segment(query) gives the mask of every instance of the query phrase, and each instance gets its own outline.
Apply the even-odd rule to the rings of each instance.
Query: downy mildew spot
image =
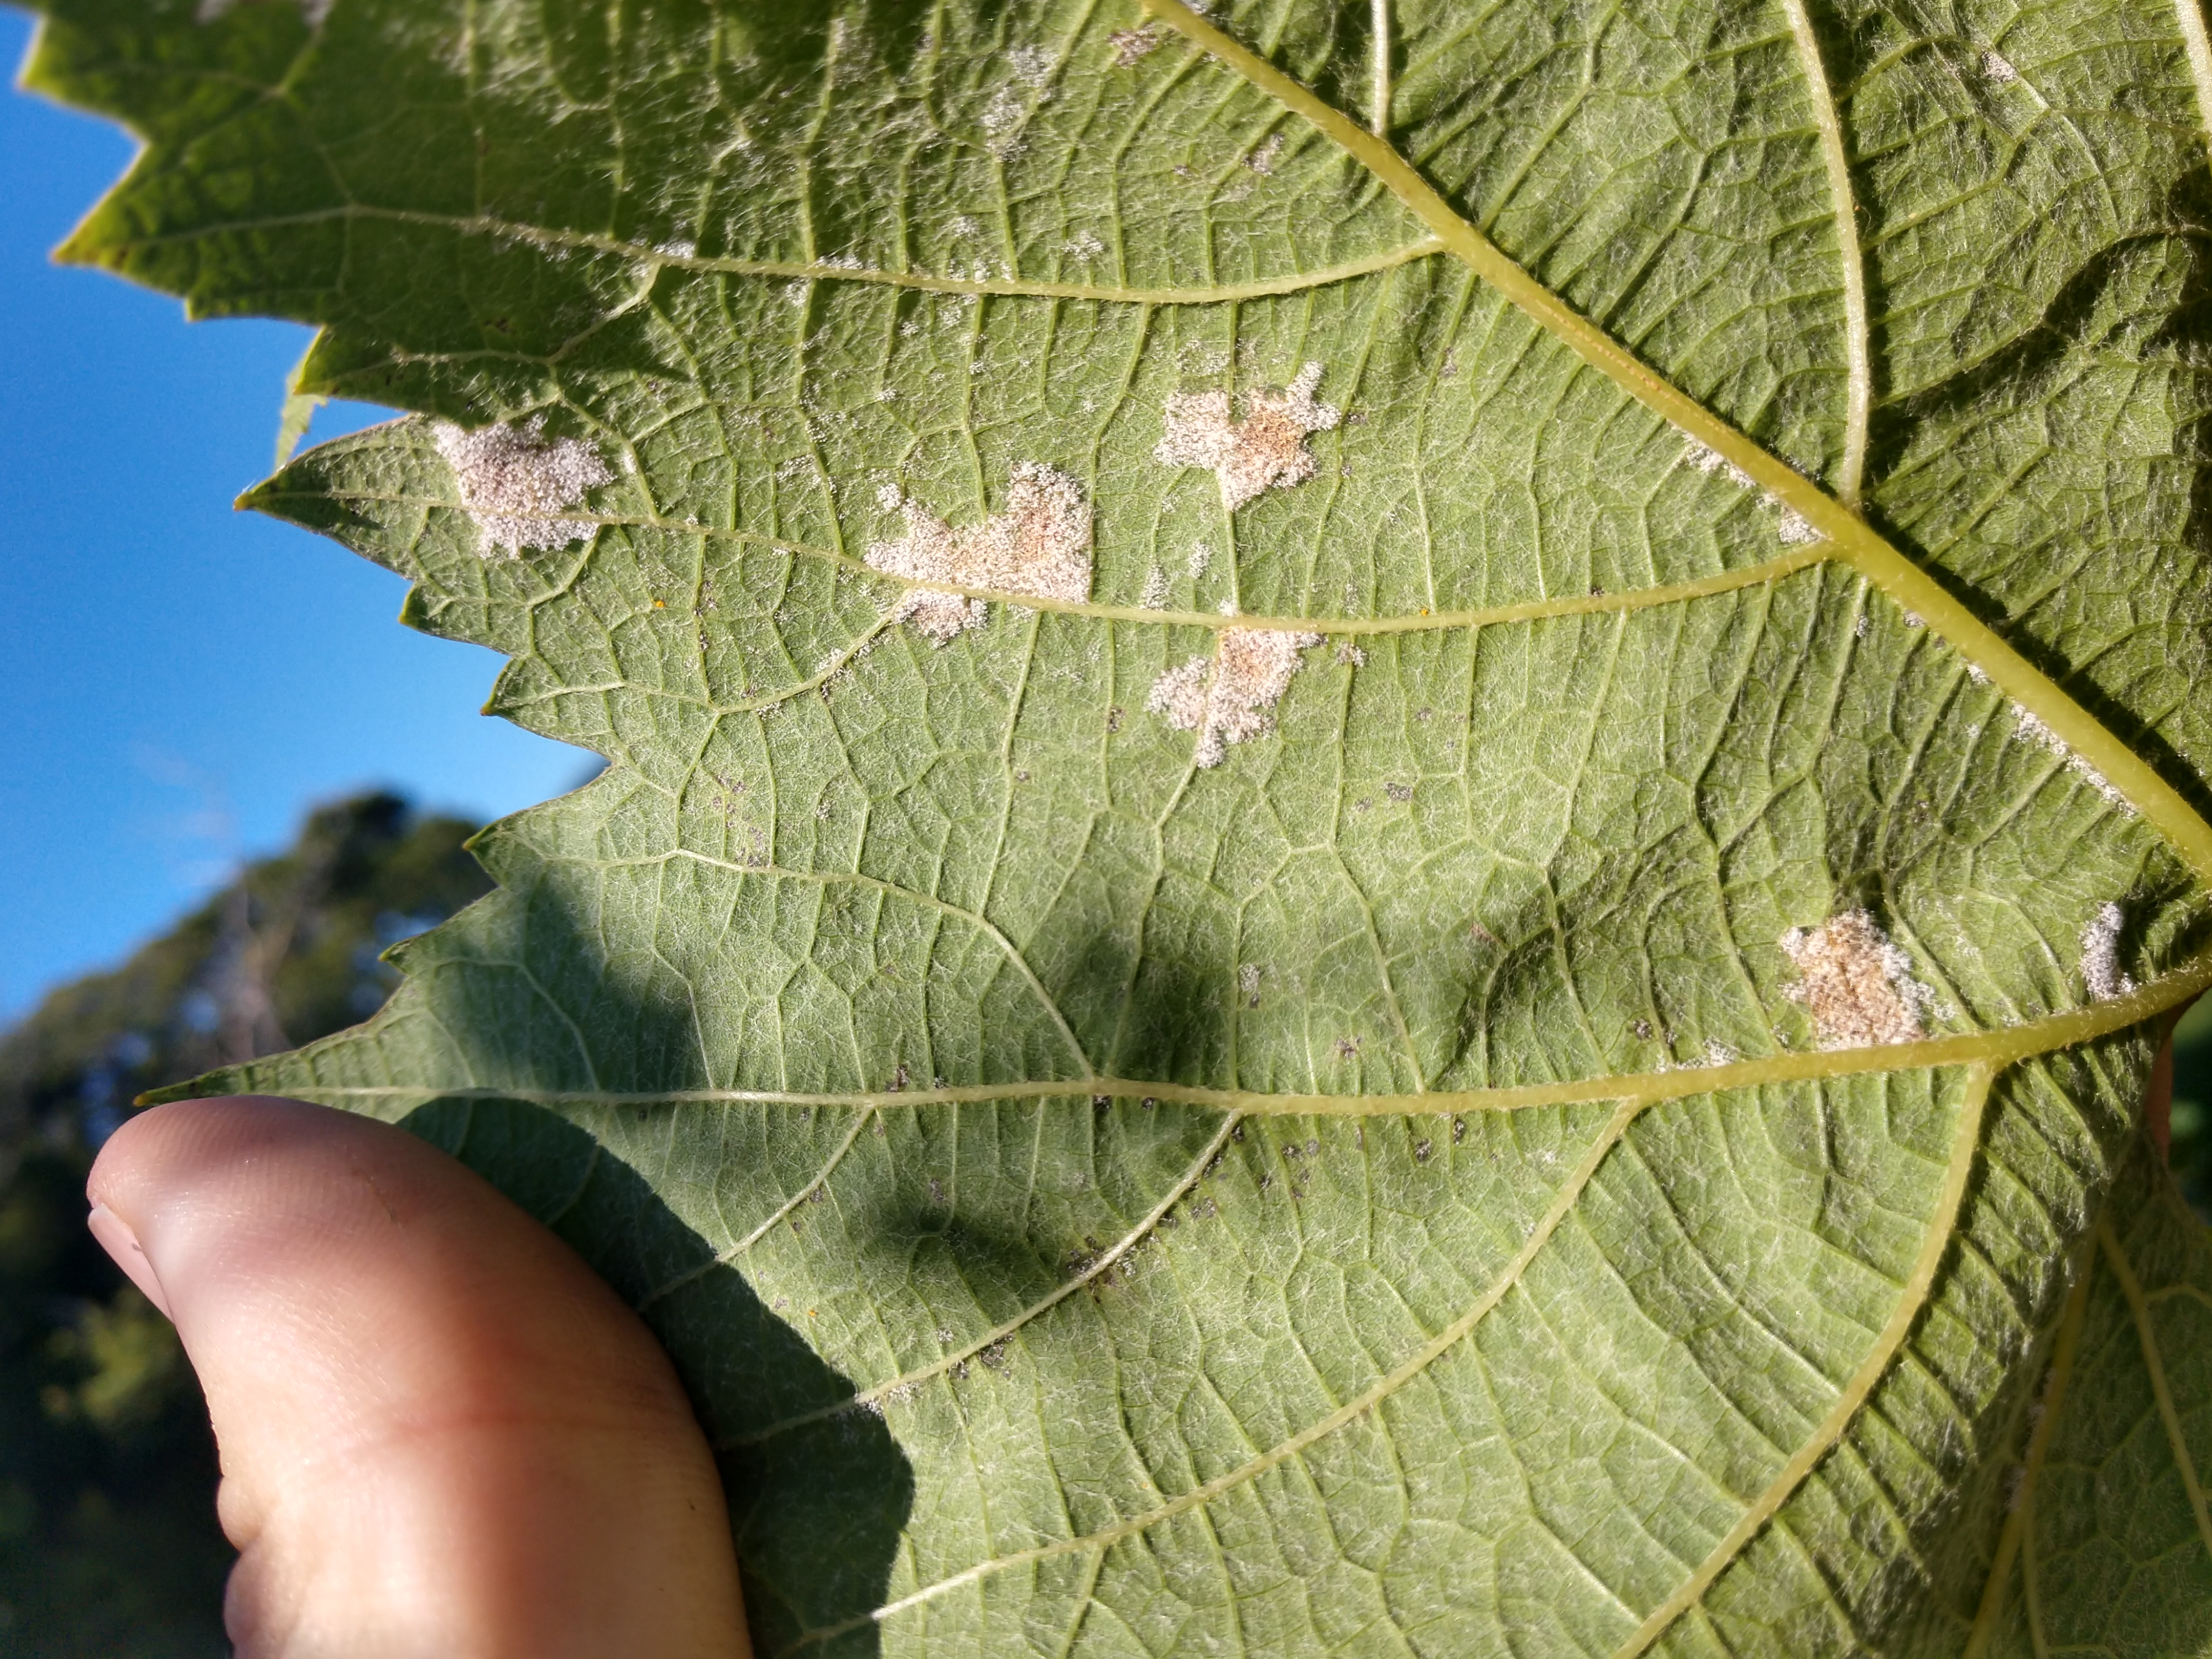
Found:
[[[1300,652],[1322,642],[1320,635],[1272,629],[1229,629],[1222,630],[1214,657],[1197,656],[1157,678],[1147,699],[1147,710],[1162,714],[1172,728],[1200,733],[1194,763],[1202,769],[1219,765],[1228,745],[1267,734],[1273,726],[1273,709],[1300,665]]]
[[[1077,481],[1042,463],[1024,462],[1013,466],[1005,510],[975,525],[954,529],[910,500],[902,501],[907,532],[896,540],[872,543],[865,561],[874,569],[908,579],[1079,602],[1089,598],[1091,578],[1092,524],[1089,504]],[[894,615],[942,644],[987,620],[986,603],[963,594],[915,587],[901,599]]]
[[[454,473],[462,507],[477,527],[485,557],[499,548],[511,558],[526,548],[556,550],[592,534],[592,526],[554,516],[575,506],[590,489],[612,482],[614,476],[593,445],[580,438],[544,439],[542,415],[520,426],[496,424],[470,432],[442,421],[433,425],[434,445]]]
[[[1815,929],[1792,928],[1781,936],[1780,946],[1802,976],[1785,994],[1808,1008],[1823,1048],[1846,1048],[1912,1042],[1925,1036],[1922,1012],[1934,1000],[1933,991],[1913,978],[1910,957],[1889,940],[1867,910],[1856,909],[1839,914]]]
[[[1305,445],[1308,434],[1334,428],[1342,418],[1340,410],[1312,398],[1323,371],[1320,362],[1309,362],[1284,392],[1256,392],[1245,395],[1243,419],[1232,420],[1230,394],[1219,391],[1173,394],[1165,404],[1165,431],[1152,455],[1161,465],[1209,468],[1216,474],[1225,508],[1232,512],[1272,488],[1290,488],[1314,477],[1316,463]]]
[[[2092,998],[2100,1002],[2132,993],[2136,988],[2134,981],[2119,966],[2118,946],[2126,916],[2124,907],[2114,901],[2101,904],[2085,929],[2081,939],[2081,965],[2086,986]]]

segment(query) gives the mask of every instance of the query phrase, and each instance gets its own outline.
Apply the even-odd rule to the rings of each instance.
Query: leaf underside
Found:
[[[2212,1419],[2212,1254],[2144,1140],[2137,1110],[2160,1023],[2210,978],[2204,329],[2212,57],[2194,1],[1998,9],[1825,0],[1157,4],[504,0],[50,0],[27,83],[129,123],[147,148],[64,252],[186,297],[195,315],[279,314],[321,325],[295,388],[416,411],[307,453],[248,498],[408,576],[407,622],[507,654],[491,710],[611,759],[599,780],[481,838],[498,892],[402,952],[405,988],[362,1029],[195,1086],[284,1092],[398,1120],[470,1161],[572,1240],[667,1342],[722,1457],[763,1655],[2172,1654],[2212,1650],[2212,1522],[2196,1471]]]

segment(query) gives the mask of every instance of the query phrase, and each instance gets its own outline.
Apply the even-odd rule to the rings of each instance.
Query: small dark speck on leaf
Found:
[[[1385,793],[1394,801],[1401,803],[1409,802],[1413,797],[1413,791],[1410,786],[1392,782],[1385,784]]]
[[[1413,1151],[1413,1154],[1417,1164],[1425,1164],[1432,1157],[1433,1146],[1430,1139],[1424,1138],[1416,1142]]]

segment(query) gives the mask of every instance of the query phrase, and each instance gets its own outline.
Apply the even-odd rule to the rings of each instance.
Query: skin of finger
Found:
[[[744,1656],[747,1651],[727,1511],[712,1457],[669,1361],[642,1323],[561,1241],[463,1165],[398,1128],[301,1103],[250,1098],[164,1105],[131,1120],[109,1140],[94,1170],[88,1194],[136,1235],[205,1389],[222,1457],[222,1522],[242,1553],[225,1609],[242,1659],[417,1659],[417,1656]]]

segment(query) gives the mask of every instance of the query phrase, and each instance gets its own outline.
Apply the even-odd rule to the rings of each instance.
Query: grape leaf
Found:
[[[2212,1531],[2193,1461],[2212,1355],[2191,1341],[2204,1249],[2145,1152],[2138,1108],[2160,1021],[2212,980],[2204,295],[2211,53],[2195,5],[1763,4],[1095,3],[50,0],[27,83],[131,124],[147,147],[63,252],[185,297],[193,314],[273,313],[320,325],[293,390],[411,411],[303,455],[246,498],[409,576],[408,622],[506,653],[493,710],[611,759],[599,780],[481,838],[498,892],[398,954],[406,985],[362,1029],[194,1086],[277,1091],[399,1120],[474,1164],[572,1239],[669,1344],[725,1462],[758,1650],[780,1654],[2171,1653],[2212,1649]]]

